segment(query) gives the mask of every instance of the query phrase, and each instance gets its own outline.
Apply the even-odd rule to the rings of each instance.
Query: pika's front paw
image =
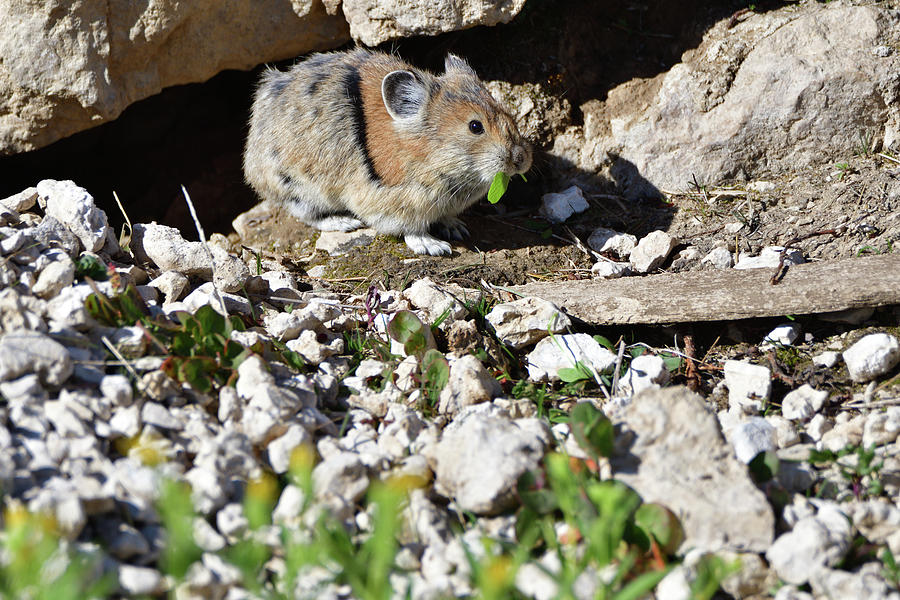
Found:
[[[451,255],[451,245],[428,234],[407,234],[404,238],[405,244],[417,254],[425,254],[434,256]]]
[[[365,226],[365,224],[360,220],[350,216],[329,216],[317,220],[309,224],[323,231],[336,231],[347,232],[355,230]]]
[[[469,237],[469,232],[465,224],[461,219],[454,217],[447,217],[436,224],[437,230],[440,235],[446,239],[453,240],[462,240]]]

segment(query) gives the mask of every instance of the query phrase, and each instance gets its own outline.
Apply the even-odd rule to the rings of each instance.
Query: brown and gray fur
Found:
[[[293,214],[306,223],[321,229],[347,231],[366,225],[386,234],[401,235],[416,254],[449,255],[450,245],[429,235],[432,224],[453,240],[469,234],[457,215],[484,196],[498,170],[512,175],[526,172],[533,159],[529,143],[520,135],[512,117],[493,99],[466,61],[449,54],[440,77],[413,67],[393,56],[359,49],[344,53],[317,54],[285,71],[268,70],[262,77],[254,102],[244,160],[245,179],[264,200],[287,204]],[[483,133],[474,133],[469,124],[480,121]]]

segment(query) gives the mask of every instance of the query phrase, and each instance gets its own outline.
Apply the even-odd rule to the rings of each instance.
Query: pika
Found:
[[[400,236],[416,254],[450,255],[450,244],[429,234],[433,226],[443,238],[459,241],[469,234],[458,215],[486,194],[496,173],[524,174],[532,164],[532,147],[518,131],[515,121],[490,94],[467,62],[451,53],[445,59],[445,72],[440,76],[415,68],[391,55],[359,49],[347,52],[316,54],[285,71],[267,70],[262,76],[254,98],[244,159],[245,179],[263,200],[284,204],[301,221],[322,230],[349,231],[367,225],[382,233]]]

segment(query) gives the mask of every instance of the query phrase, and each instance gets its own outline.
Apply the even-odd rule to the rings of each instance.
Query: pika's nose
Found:
[[[511,160],[514,166],[517,170],[521,169],[524,165],[527,158],[527,152],[525,148],[521,146],[513,146],[511,153]]]

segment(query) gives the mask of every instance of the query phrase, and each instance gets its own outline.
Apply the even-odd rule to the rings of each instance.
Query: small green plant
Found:
[[[838,169],[838,173],[836,179],[837,181],[841,181],[845,175],[852,172],[851,167],[849,163],[837,163],[834,168]]]
[[[117,587],[113,576],[99,574],[102,556],[76,552],[60,537],[55,519],[46,515],[30,513],[20,503],[10,503],[4,510],[4,530],[0,540],[0,597],[9,599],[26,598],[37,600],[73,600],[108,597]]]
[[[835,464],[838,468],[842,478],[850,483],[853,496],[858,500],[881,495],[884,490],[880,477],[880,471],[883,465],[883,460],[876,462],[875,444],[866,449],[860,445],[849,444],[837,452],[826,449],[810,451],[809,462],[813,464]],[[850,460],[843,460],[846,456]]]
[[[97,256],[90,254],[82,254],[75,263],[75,279],[82,280],[86,277],[99,281],[104,281],[108,279],[110,275],[110,269]]]
[[[425,403],[420,407],[431,409],[436,406],[441,392],[449,380],[449,364],[443,354],[434,347],[435,343],[430,329],[411,311],[398,311],[389,322],[387,328],[388,335],[393,339],[403,344],[405,354],[416,357],[419,362],[419,379],[420,387]]]
[[[199,392],[208,393],[224,385],[232,385],[236,380],[236,370],[240,363],[252,353],[262,353],[266,350],[260,344],[249,349],[230,339],[231,332],[245,330],[244,322],[236,315],[225,318],[209,305],[202,306],[192,315],[185,312],[178,313],[179,323],[174,323],[164,318],[151,319],[149,310],[132,284],[110,298],[94,287],[94,292],[85,299],[85,307],[89,314],[100,323],[114,327],[139,326],[156,349],[166,356],[162,368],[169,376],[180,383],[187,383]],[[300,355],[290,350],[281,342],[273,342],[272,350],[284,363],[298,370],[305,369],[305,362]]]
[[[882,574],[886,581],[895,589],[900,589],[900,569],[892,552],[888,546],[885,546],[881,552],[881,561],[883,566],[882,570]]]
[[[854,154],[861,157],[869,157],[875,152],[876,142],[874,131],[867,129],[863,130],[860,130],[857,135],[857,141]]]

